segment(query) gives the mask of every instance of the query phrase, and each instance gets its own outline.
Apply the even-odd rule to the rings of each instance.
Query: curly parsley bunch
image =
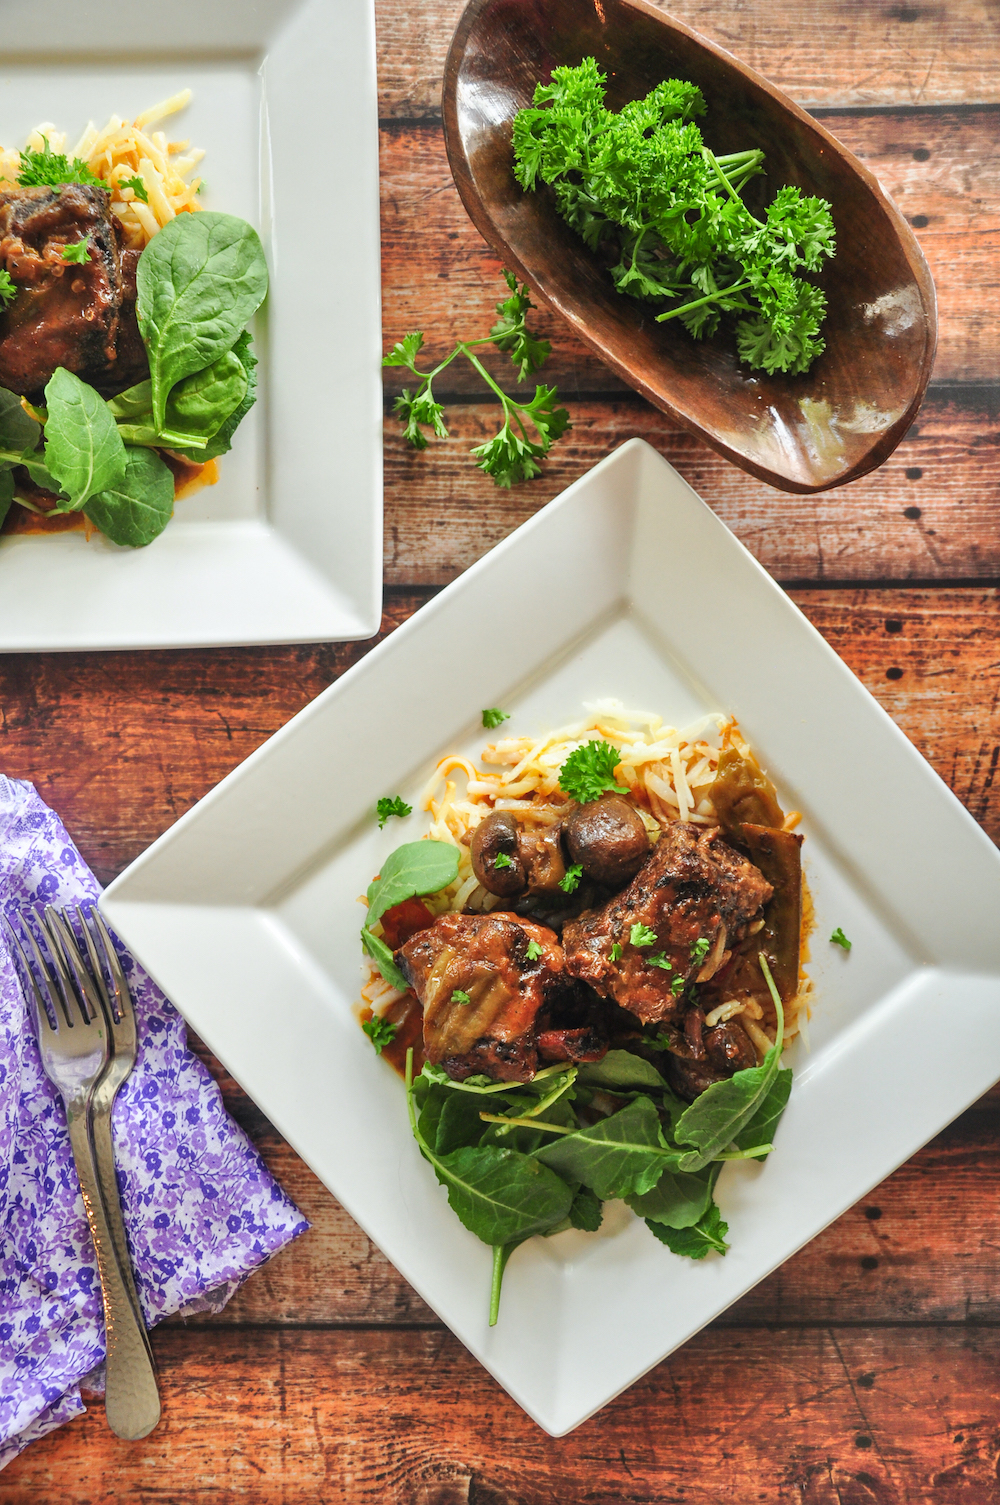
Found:
[[[513,124],[516,177],[526,191],[534,189],[539,179],[552,187],[559,213],[593,250],[617,256],[609,271],[618,290],[636,298],[674,304],[656,317],[661,322],[678,317],[696,339],[716,333],[723,314],[737,314],[736,335],[740,357],[753,368],[804,373],[826,346],[819,332],[827,307],[824,293],[795,273],[816,271],[835,253],[835,232],[828,202],[786,185],[774,196],[763,222],[750,213],[740,194],[749,180],[763,171],[763,151],[754,149],[718,157],[705,146],[693,117],[706,113],[701,90],[684,80],[669,79],[616,114],[605,108],[605,76],[590,57],[577,66],[554,68],[550,85],[537,85],[533,107],[520,110]]]

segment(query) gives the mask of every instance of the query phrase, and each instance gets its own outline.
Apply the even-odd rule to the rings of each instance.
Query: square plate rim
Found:
[[[383,598],[383,464],[381,425],[382,395],[377,356],[381,353],[380,238],[375,184],[373,215],[364,212],[370,205],[356,204],[357,235],[364,241],[367,261],[374,269],[374,284],[367,299],[366,340],[373,349],[368,384],[354,400],[358,420],[366,404],[378,417],[367,443],[362,431],[355,446],[362,459],[363,481],[343,501],[357,516],[354,567],[336,577],[319,569],[271,513],[199,523],[175,517],[167,533],[170,542],[155,561],[161,599],[149,618],[119,606],[117,618],[87,608],[88,596],[108,589],[108,574],[101,573],[97,584],[87,579],[91,568],[72,573],[73,607],[86,615],[84,626],[50,626],[42,609],[20,621],[0,608],[0,653],[114,652],[235,647],[367,640],[380,630]],[[203,47],[196,38],[184,47],[166,39],[151,46],[134,42],[120,46],[64,45],[56,38],[30,45],[20,38],[7,59],[11,70],[50,73],[54,80],[82,71],[210,66],[261,74],[261,104],[265,104],[265,69],[275,41],[316,0],[291,0],[272,8],[264,22],[248,17],[245,45],[217,36]],[[363,68],[352,68],[355,92],[364,93],[356,112],[377,174],[378,148],[378,105],[374,0],[345,0]],[[190,572],[210,572],[226,599],[224,610],[202,607],[203,593],[189,590],[181,620],[167,606],[191,582]],[[279,586],[274,602],[246,596],[231,582],[221,529],[252,593],[264,577]],[[268,363],[264,403],[258,406],[258,422],[269,429],[275,356],[266,340],[262,354]],[[247,146],[264,200],[268,199],[268,150],[254,141]],[[274,447],[273,435],[259,438],[258,478],[264,491],[273,491],[274,481],[263,451]],[[7,545],[11,534],[0,536],[0,572],[15,568]],[[351,190],[355,198],[371,198],[371,184]],[[217,19],[207,23],[212,34],[220,31]],[[337,549],[326,547],[323,554],[334,560]],[[57,545],[59,535],[41,542]]]

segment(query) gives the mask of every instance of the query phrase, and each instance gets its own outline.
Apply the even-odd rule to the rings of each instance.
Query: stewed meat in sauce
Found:
[[[111,213],[109,193],[100,187],[70,184],[58,187],[13,185],[0,189],[0,267],[6,270],[18,293],[0,315],[0,386],[29,398],[38,398],[57,367],[64,367],[110,395],[148,377],[148,366],[135,317],[135,252],[123,267],[117,221]],[[86,260],[65,259],[64,248],[87,242]]]
[[[456,1080],[480,1072],[503,1081],[529,1081],[539,1065],[535,1023],[542,1006],[554,1001],[566,986],[562,950],[553,931],[510,913],[496,912],[486,915],[444,914],[401,946],[395,953],[395,962],[415,992],[424,1010],[424,1047],[427,1060],[440,1065]]]
[[[743,939],[774,891],[756,866],[726,841],[717,828],[701,830],[679,821],[666,828],[659,842],[629,886],[600,908],[566,924],[562,935],[567,971],[636,1015],[643,1023],[678,1019],[684,1010],[684,986],[690,982],[705,982],[728,962],[733,946]],[[633,926],[640,926],[639,945],[632,940]]]

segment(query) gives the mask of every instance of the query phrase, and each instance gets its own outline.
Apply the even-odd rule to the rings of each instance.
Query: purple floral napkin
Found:
[[[137,1016],[140,1049],[136,1068],[118,1095],[113,1117],[118,1177],[137,1286],[148,1326],[173,1313],[221,1309],[249,1273],[309,1226],[224,1109],[218,1089],[201,1062],[188,1051],[184,1023],[174,1008],[130,956],[121,954]],[[0,1469],[32,1441],[84,1411],[79,1385],[101,1389],[105,1342],[99,1281],[60,1096],[45,1076],[18,975],[0,930]],[[73,904],[97,898],[101,889],[56,816],[30,785],[0,777],[0,911],[12,917],[22,904]]]

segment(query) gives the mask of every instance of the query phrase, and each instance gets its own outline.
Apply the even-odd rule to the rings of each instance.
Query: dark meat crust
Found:
[[[552,931],[507,912],[496,912],[485,915],[446,914],[407,941],[395,954],[396,963],[414,990],[424,1010],[424,1046],[427,1061],[440,1064],[456,1080],[481,1072],[498,1080],[529,1081],[537,1068],[535,1020],[539,1010],[565,987],[562,951]],[[541,948],[541,956],[529,960],[527,953],[531,940]],[[469,996],[470,1003],[452,1001],[456,990]]]
[[[757,868],[724,840],[717,828],[702,830],[678,821],[665,830],[656,847],[630,884],[600,909],[590,911],[564,927],[562,937],[568,973],[589,983],[598,993],[617,1002],[645,1022],[678,1020],[685,1008],[683,993],[672,991],[675,981],[703,980],[727,961],[730,948],[743,937],[774,891]],[[655,943],[641,948],[630,944],[630,928],[637,923],[657,934]],[[691,949],[698,940],[709,942],[708,957],[692,962]],[[611,960],[612,944],[620,944],[623,953],[617,963]],[[662,956],[670,968],[650,964],[650,958]]]
[[[736,1022],[726,1022],[705,1031],[703,1038],[704,1050],[702,1059],[686,1059],[673,1054],[667,1054],[666,1065],[668,1079],[676,1092],[687,1101],[692,1101],[715,1082],[726,1080],[740,1070],[748,1069],[757,1065],[756,1052],[747,1035]]]
[[[107,374],[116,364],[116,343],[123,292],[119,252],[108,192],[102,188],[72,184],[56,188],[11,186],[0,190],[0,263],[18,289],[18,295],[0,316],[0,385],[23,396],[38,397],[59,365],[75,373]],[[89,261],[81,263],[63,261],[62,249],[89,236]]]
[[[148,356],[139,329],[136,310],[137,296],[136,270],[141,251],[133,249],[123,249],[120,258],[122,289],[122,300],[115,346],[115,360],[109,368],[93,371],[80,372],[82,379],[88,380],[104,397],[111,397],[149,378]]]

